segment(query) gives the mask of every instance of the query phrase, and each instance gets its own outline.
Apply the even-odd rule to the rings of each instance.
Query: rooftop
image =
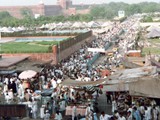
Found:
[[[2,58],[0,60],[0,68],[7,68],[17,64],[29,58],[29,56],[13,56],[15,57],[7,56],[3,57],[2,55]]]

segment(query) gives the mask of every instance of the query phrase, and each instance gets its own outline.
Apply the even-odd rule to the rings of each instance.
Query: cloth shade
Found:
[[[129,91],[131,95],[136,96],[150,97],[153,98],[160,98],[160,94],[159,93],[160,89],[159,85],[160,87],[160,79],[158,78],[151,78],[147,80],[141,80],[134,82],[130,83],[129,86]]]
[[[22,79],[29,79],[35,77],[35,75],[38,73],[32,70],[25,70],[27,71],[23,71],[23,72],[19,74],[19,78]]]

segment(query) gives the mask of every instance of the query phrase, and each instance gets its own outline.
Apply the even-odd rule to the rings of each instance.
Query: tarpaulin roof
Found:
[[[109,77],[113,80],[115,79],[116,80],[124,80],[129,79],[140,78],[145,76],[149,76],[157,74],[157,67],[155,66],[144,66],[146,67],[142,67],[130,69],[119,70],[114,73],[114,74]]]
[[[146,30],[150,32],[151,31],[154,29],[158,30],[159,31],[160,31],[160,27],[159,26],[155,26],[151,25],[153,26],[148,27]]]
[[[160,31],[156,29],[154,29],[148,33],[147,37],[150,38],[160,37]]]
[[[160,78],[148,78],[148,80],[141,80],[134,82],[130,83],[129,86],[129,91],[131,95],[136,96],[141,96],[155,98],[160,98],[160,93],[159,95],[160,89]]]
[[[68,80],[64,80],[61,84],[63,85],[70,86],[92,86],[90,85],[95,86],[102,84],[105,84],[106,83],[106,79],[94,81],[88,81],[90,82],[82,81],[77,81],[69,79],[66,79]]]
[[[157,68],[160,68],[160,62],[155,61],[157,60],[151,59],[151,63],[153,66],[157,66]]]
[[[102,90],[105,92],[106,91],[111,92],[115,92],[124,91],[128,91],[129,90],[128,86],[129,85],[124,83],[124,82],[115,84],[109,85],[107,85],[103,88],[106,88]]]

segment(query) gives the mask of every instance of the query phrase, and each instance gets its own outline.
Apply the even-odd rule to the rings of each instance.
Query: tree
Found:
[[[33,17],[33,12],[28,8],[22,8],[20,11],[22,16],[25,18],[28,18]]]
[[[144,19],[143,17],[142,22],[153,22],[153,20],[151,16],[144,16]]]
[[[104,18],[105,16],[105,7],[100,5],[95,5],[97,6],[93,6],[91,9],[90,13],[93,17],[94,18]]]
[[[83,14],[85,15],[80,15],[80,21],[87,21],[88,22],[93,20],[93,17],[89,14]]]
[[[0,12],[0,20],[9,18],[13,17],[8,13],[10,12],[4,11],[2,12]]]
[[[40,26],[43,24],[45,24],[55,22],[75,21],[91,21],[94,19],[107,19],[109,20],[117,16],[119,10],[124,10],[126,15],[128,16],[132,15],[136,13],[147,13],[160,12],[160,3],[150,2],[144,2],[136,4],[128,4],[121,2],[112,2],[108,4],[96,5],[94,5],[90,7],[90,13],[86,15],[80,15],[82,14],[67,16],[62,16],[64,15],[56,16],[42,16],[36,19],[33,18],[33,14],[31,10],[30,9],[26,7],[21,9],[21,14],[23,17],[23,19],[18,19],[14,18],[7,12],[6,11],[0,12],[0,26],[20,26],[22,25],[28,27],[32,26],[32,27],[36,26]],[[151,17],[146,17],[142,20],[150,22],[152,21],[152,17],[150,16]],[[155,15],[154,13],[154,15],[153,18]],[[157,14],[156,16],[158,16]]]

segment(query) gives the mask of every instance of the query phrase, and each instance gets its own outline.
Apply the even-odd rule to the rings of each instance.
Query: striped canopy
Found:
[[[76,89],[82,90],[86,90],[87,92],[93,94],[97,89],[100,94],[102,90],[97,86],[82,86],[84,87],[80,86],[82,87],[76,87]]]

